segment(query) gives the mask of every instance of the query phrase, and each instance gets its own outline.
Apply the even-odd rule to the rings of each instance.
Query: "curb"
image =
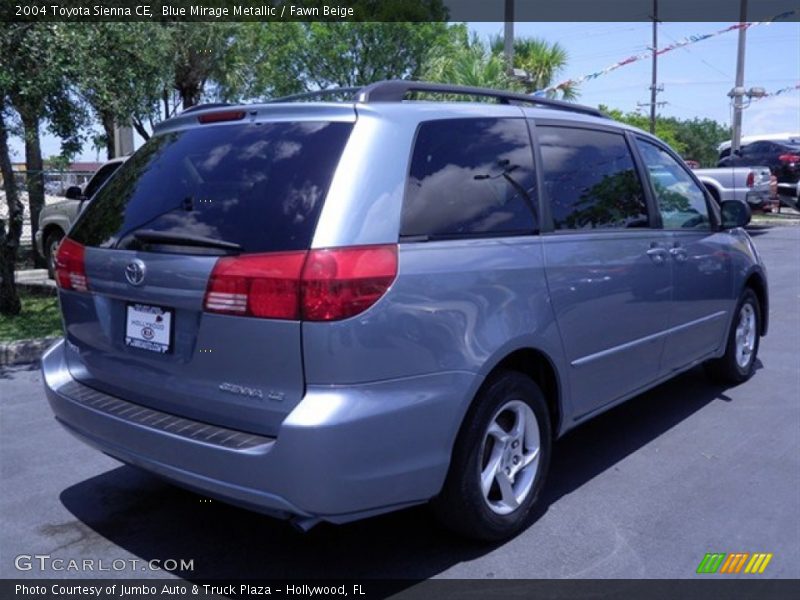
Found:
[[[753,219],[745,229],[762,229],[776,226],[781,227],[795,227],[800,226],[800,219],[794,218],[784,219],[767,217],[765,218]]]
[[[62,339],[60,335],[56,337],[51,337],[4,342],[0,342],[0,366],[7,366],[33,362],[37,362],[46,349],[55,342]]]

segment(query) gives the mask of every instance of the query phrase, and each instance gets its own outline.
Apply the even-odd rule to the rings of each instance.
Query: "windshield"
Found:
[[[134,247],[137,230],[167,234],[175,238],[206,238],[240,246],[245,253],[304,249],[309,246],[330,182],[352,127],[351,123],[327,122],[281,122],[204,126],[155,136],[130,158],[98,193],[81,216],[70,236],[81,244],[99,247]],[[188,244],[185,251],[191,252],[194,246]]]

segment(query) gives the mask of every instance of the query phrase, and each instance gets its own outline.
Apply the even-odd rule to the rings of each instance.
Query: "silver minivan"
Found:
[[[394,80],[338,93],[341,101],[325,101],[327,92],[258,105],[198,107],[165,122],[97,194],[57,250],[57,279],[66,337],[51,348],[41,361],[47,395],[57,420],[74,435],[103,452],[203,494],[289,520],[304,530],[321,521],[341,523],[429,501],[447,526],[478,539],[505,539],[527,526],[545,480],[554,440],[588,419],[698,364],[723,382],[738,383],[752,377],[769,312],[765,267],[745,230],[750,212],[741,202],[716,203],[671,148],[647,133],[612,121],[594,109],[506,92]]]

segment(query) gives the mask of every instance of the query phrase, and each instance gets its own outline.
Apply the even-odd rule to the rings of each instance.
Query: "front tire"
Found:
[[[721,358],[712,360],[706,363],[706,371],[712,379],[724,384],[739,384],[751,378],[754,373],[762,326],[760,304],[756,295],[751,288],[746,288],[738,303],[728,336],[725,353]]]
[[[485,383],[467,414],[456,442],[450,467],[442,492],[432,503],[435,512],[445,526],[462,535],[485,541],[498,541],[514,536],[528,525],[549,467],[552,439],[549,414],[543,393],[532,379],[516,371],[503,371],[494,375]]]

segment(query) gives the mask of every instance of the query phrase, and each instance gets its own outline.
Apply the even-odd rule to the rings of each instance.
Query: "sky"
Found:
[[[682,118],[707,117],[728,125],[731,121],[730,101],[726,94],[734,87],[738,33],[733,31],[664,53],[658,60],[658,82],[665,87],[656,100],[669,102],[658,109],[660,115]],[[652,23],[515,23],[515,37],[535,36],[563,45],[569,57],[567,67],[558,78],[558,82],[593,73],[633,55],[644,53],[652,43]],[[800,23],[774,23],[749,27],[746,38],[745,87],[761,87],[770,92],[800,83]],[[622,67],[612,72],[581,84],[577,101],[592,106],[601,104],[627,112],[637,110],[637,103],[649,103],[652,61],[648,58]],[[786,94],[754,102],[743,112],[743,135],[749,135],[792,131],[800,132],[800,89]],[[658,46],[663,47],[690,36],[717,32],[733,23],[661,23],[658,28]],[[503,23],[476,23],[469,27],[482,37],[502,32]]]
[[[729,126],[731,119],[730,102],[727,94],[734,85],[738,34],[733,31],[666,53],[658,58],[658,82],[665,87],[657,99],[668,103],[659,109],[659,115],[683,118],[707,117]],[[557,78],[557,82],[593,73],[630,56],[646,51],[651,44],[652,24],[648,22],[598,23],[515,23],[515,36],[535,36],[560,44],[567,50],[568,65]],[[768,93],[797,84],[800,80],[800,23],[774,23],[749,27],[747,31],[745,87],[763,87]],[[644,59],[580,85],[578,102],[594,106],[602,104],[628,112],[637,109],[637,102],[648,103],[652,61]],[[789,132],[800,132],[800,89],[754,102],[743,112],[743,135]],[[663,23],[659,25],[659,48],[687,37],[716,32],[733,23]],[[503,32],[503,23],[470,23],[469,28],[483,38]],[[59,154],[59,140],[46,134],[43,139],[44,157]],[[88,142],[76,160],[103,160]],[[11,139],[14,162],[25,160],[21,140]]]

